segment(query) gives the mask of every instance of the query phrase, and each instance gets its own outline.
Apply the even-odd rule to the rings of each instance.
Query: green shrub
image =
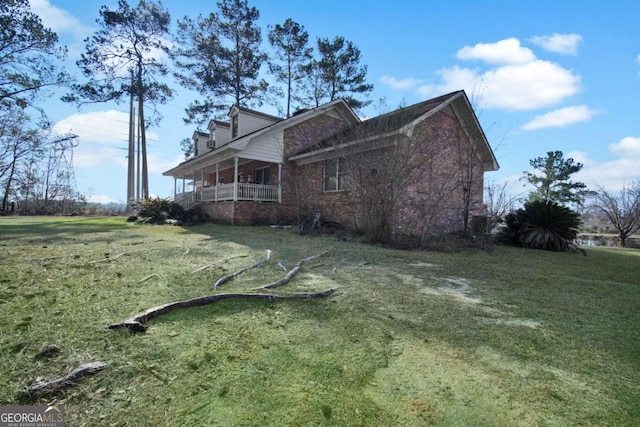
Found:
[[[177,203],[157,197],[141,201],[138,206],[138,211],[137,216],[146,219],[146,222],[157,224],[161,224],[165,223],[167,219],[174,219],[180,221],[184,219],[185,211],[183,207]]]
[[[530,248],[557,251],[572,250],[576,248],[574,241],[577,236],[580,223],[580,215],[568,208],[553,202],[535,201],[526,203],[525,207],[507,215],[505,219],[506,228],[502,233],[502,241],[514,245]]]

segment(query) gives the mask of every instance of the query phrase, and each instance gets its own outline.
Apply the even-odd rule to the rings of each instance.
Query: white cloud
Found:
[[[545,128],[554,127],[562,127],[576,123],[589,121],[597,112],[589,108],[585,105],[579,105],[559,109],[537,116],[531,121],[522,126],[522,129],[528,131]]]
[[[582,36],[578,34],[559,34],[555,33],[550,36],[535,36],[529,39],[532,43],[540,46],[544,49],[553,52],[568,55],[576,55],[577,53],[578,44],[582,41]]]
[[[128,137],[129,117],[129,113],[115,110],[109,110],[107,111],[101,111],[73,114],[58,122],[54,126],[53,131],[60,134],[69,133],[79,134],[82,144],[99,142],[113,145],[121,145],[123,141],[126,142]]]
[[[566,153],[565,158],[566,159],[572,159],[577,163],[581,163],[585,166],[593,165],[598,163],[589,158],[588,153],[581,151],[573,151],[571,152]]]
[[[568,70],[563,68],[557,64],[541,60],[536,60],[530,63],[507,65],[493,68],[481,73],[477,71],[457,66],[437,71],[441,78],[441,83],[433,85],[425,85],[419,88],[419,92],[425,97],[457,90],[464,89],[470,94],[478,94],[480,106],[484,108],[517,111],[524,111],[550,107],[559,103],[568,97],[577,93],[581,90],[581,77]]]
[[[465,46],[456,53],[457,58],[463,60],[480,60],[489,65],[474,69],[455,65],[449,68],[441,69],[436,72],[440,77],[440,82],[419,86],[418,91],[424,98],[463,89],[477,100],[478,107],[489,109],[498,109],[512,111],[525,111],[552,107],[582,90],[581,77],[571,70],[549,61],[537,59],[531,50],[521,45],[517,38],[509,38],[493,43],[479,43],[474,46]]]
[[[599,163],[595,162],[587,166],[575,175],[575,180],[583,182],[591,189],[596,189],[599,185],[610,191],[620,191],[625,184],[640,180],[640,159],[631,159],[621,158],[607,162]]]
[[[482,81],[487,86],[483,93],[484,100],[487,108],[499,108],[509,110],[527,110],[545,108],[557,104],[566,98],[579,92],[581,88],[581,78],[570,71],[556,64],[547,61],[537,60],[526,64],[512,65],[501,67],[483,73]]]
[[[464,88],[468,94],[475,93],[474,89],[480,77],[475,70],[460,67],[456,65],[456,66],[449,68],[441,69],[437,71],[441,79],[441,83],[439,84],[424,85],[418,88],[418,92],[423,96],[428,98],[437,95],[456,91]]]
[[[605,162],[599,162],[588,157],[587,153],[579,152],[567,153],[567,157],[572,157],[577,161],[584,164],[584,168],[576,174],[575,179],[586,183],[590,188],[595,189],[600,185],[609,191],[620,191],[624,185],[636,181],[640,181],[640,137],[624,137],[619,142],[608,145],[609,150],[619,158]]]
[[[113,110],[71,115],[55,124],[53,128],[54,133],[61,134],[73,133],[79,136],[79,145],[74,151],[74,166],[78,168],[92,168],[100,166],[114,166],[126,169],[127,165],[128,129],[129,114],[125,112]],[[147,141],[157,140],[159,136],[155,133],[147,131]]]
[[[615,154],[622,157],[629,158],[636,158],[640,159],[640,137],[625,137],[618,142],[609,145],[608,149]]]
[[[421,80],[413,78],[407,78],[399,80],[394,77],[385,75],[380,78],[380,82],[391,87],[391,88],[399,90],[404,90],[409,89],[418,85],[421,83]]]
[[[70,13],[65,10],[59,8],[52,5],[49,0],[30,0],[31,10],[40,17],[45,27],[49,28],[58,34],[63,33],[71,33],[76,39],[81,40],[93,32],[92,28],[81,24],[79,20]]]
[[[479,43],[472,47],[466,46],[460,49],[456,54],[457,58],[463,60],[479,60],[491,64],[520,64],[534,61],[536,58],[532,51],[526,47],[522,47],[519,40],[515,38],[510,38],[493,43]]]
[[[166,159],[162,157],[159,153],[150,151],[148,154],[148,166],[149,174],[157,174],[159,175],[168,170],[185,161],[184,155],[178,155],[171,159]]]

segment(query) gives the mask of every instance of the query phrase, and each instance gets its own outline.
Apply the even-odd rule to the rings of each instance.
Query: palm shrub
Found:
[[[576,248],[574,241],[577,236],[580,223],[580,215],[568,208],[553,202],[547,202],[540,200],[527,202],[524,207],[507,215],[505,219],[506,228],[502,235],[502,240],[513,245],[530,248],[557,251],[572,250]]]

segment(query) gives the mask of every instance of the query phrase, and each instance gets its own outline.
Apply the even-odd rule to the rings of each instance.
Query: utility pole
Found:
[[[128,150],[128,163],[127,186],[127,212],[131,213],[133,209],[132,203],[135,197],[135,144],[135,119],[134,100],[133,91],[131,91],[130,104],[129,129]],[[131,79],[132,87],[134,81],[133,70],[131,70]]]

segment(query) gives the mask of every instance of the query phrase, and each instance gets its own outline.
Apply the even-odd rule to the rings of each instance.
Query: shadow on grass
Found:
[[[7,241],[25,239],[29,242],[48,243],[63,243],[75,240],[88,234],[95,234],[91,240],[95,241],[106,240],[111,241],[117,238],[135,238],[131,231],[135,229],[132,224],[128,224],[124,217],[95,218],[81,217],[11,217],[9,218],[0,218],[0,234],[1,240]],[[112,234],[121,230],[123,233],[118,235]],[[100,235],[106,236],[101,240]]]

